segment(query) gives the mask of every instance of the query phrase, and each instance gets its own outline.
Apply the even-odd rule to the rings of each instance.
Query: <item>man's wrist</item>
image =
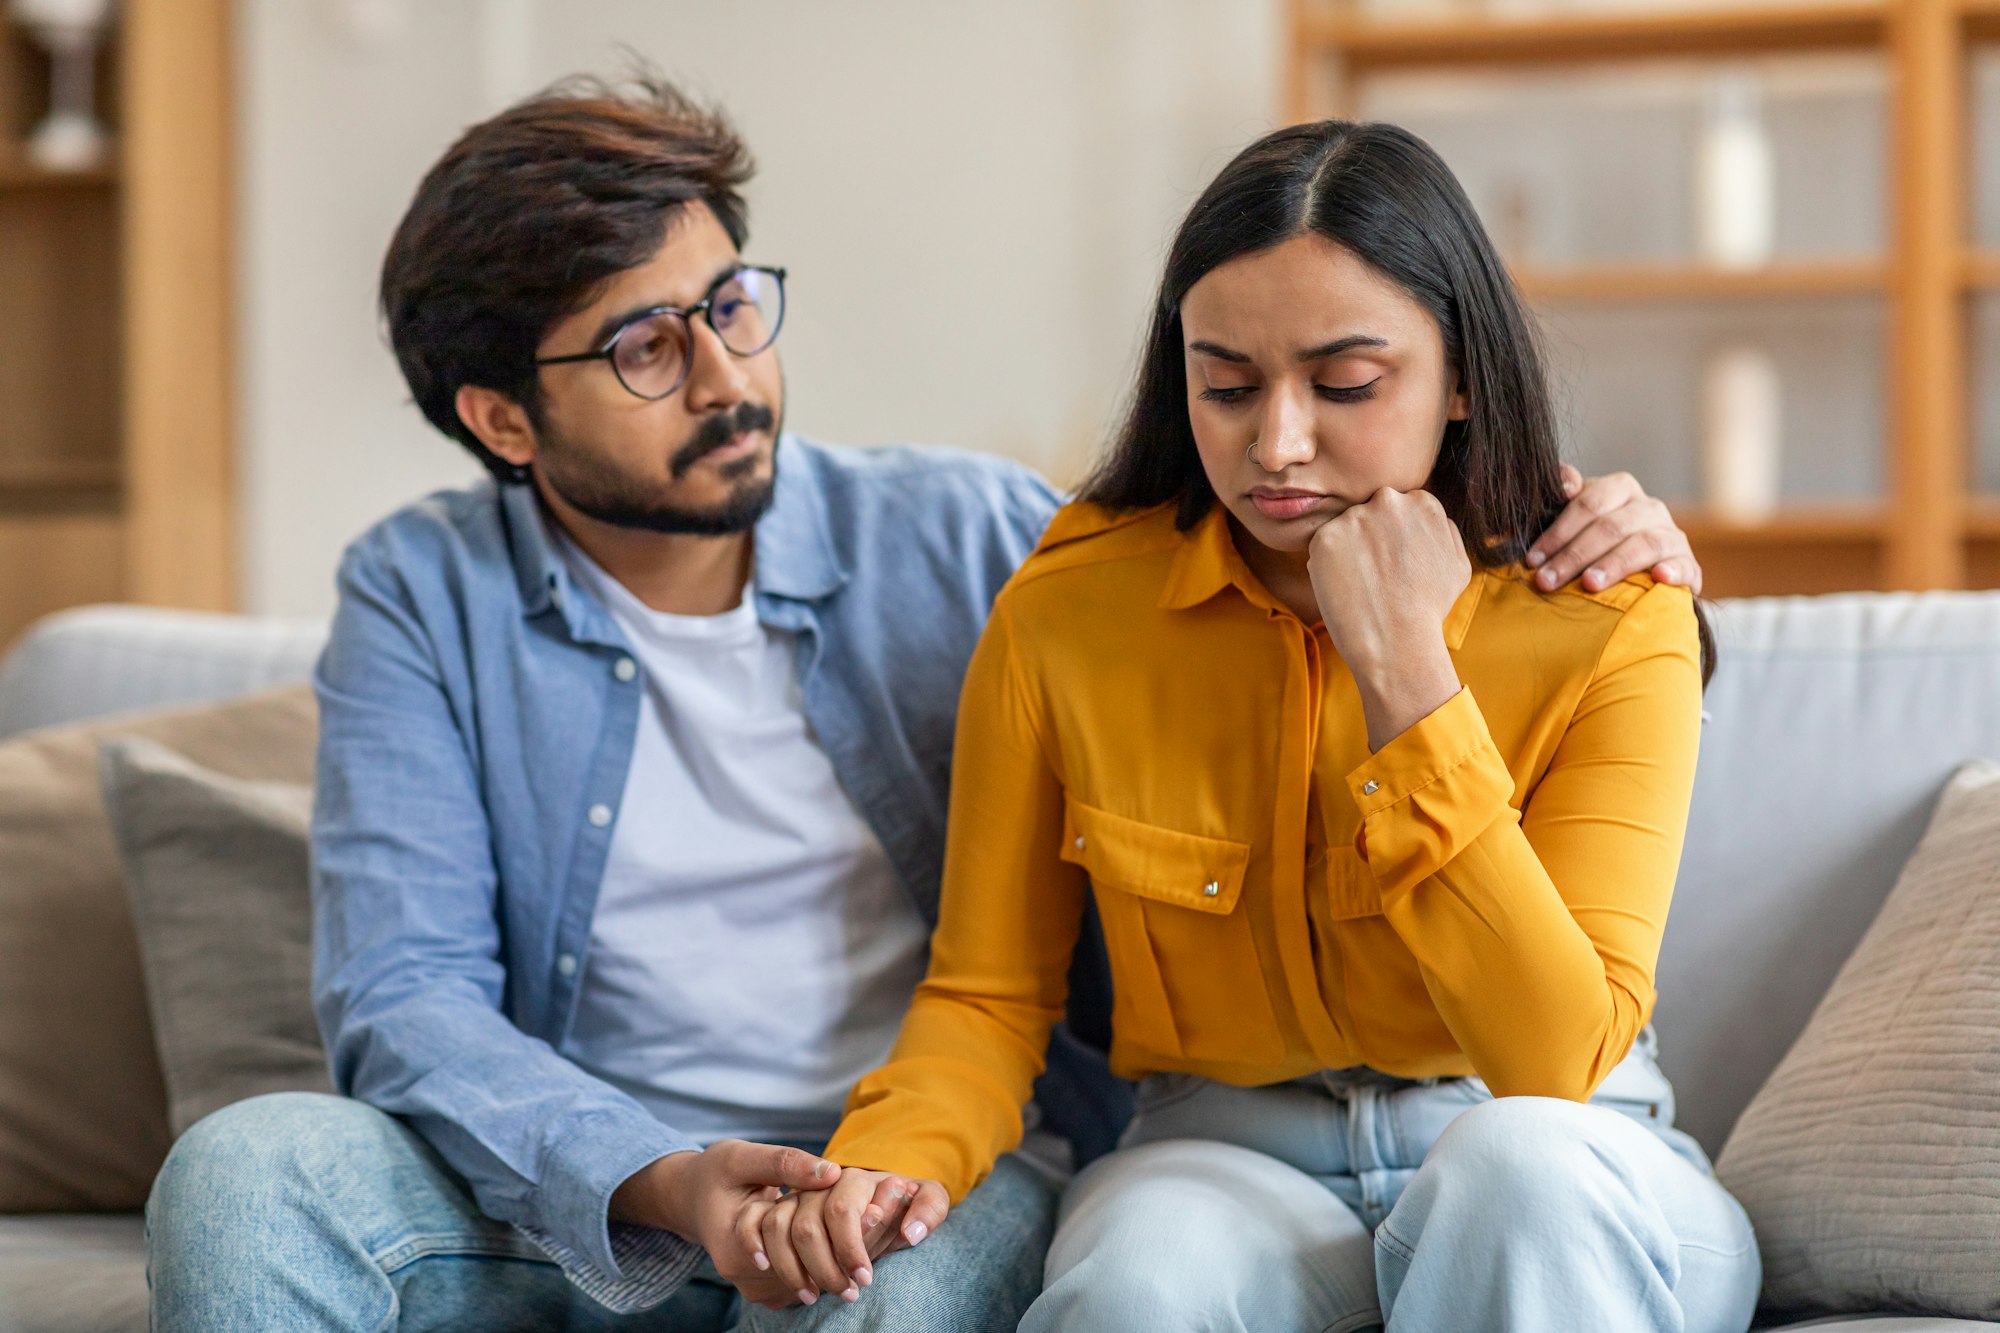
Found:
[[[612,1220],[671,1232],[697,1244],[689,1201],[688,1175],[699,1157],[699,1152],[689,1150],[667,1154],[639,1169],[618,1186],[611,1196],[609,1214]]]

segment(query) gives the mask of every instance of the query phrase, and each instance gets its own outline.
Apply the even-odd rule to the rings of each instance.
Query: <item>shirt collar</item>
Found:
[[[1232,586],[1253,605],[1275,616],[1291,614],[1266,589],[1242,559],[1235,546],[1224,507],[1217,502],[1205,516],[1184,533],[1172,559],[1158,604],[1162,609],[1181,610],[1200,605]],[[1455,650],[1462,645],[1476,615],[1488,572],[1475,566],[1471,579],[1448,613],[1443,625],[1447,648]]]

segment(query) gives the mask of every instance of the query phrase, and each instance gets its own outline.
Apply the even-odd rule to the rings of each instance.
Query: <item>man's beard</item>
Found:
[[[536,464],[551,490],[583,515],[608,525],[672,535],[719,536],[738,534],[751,529],[769,508],[775,492],[777,418],[768,406],[747,401],[706,418],[670,461],[669,472],[678,481],[701,459],[730,443],[739,434],[762,432],[774,439],[769,475],[754,477],[764,457],[757,453],[722,465],[718,474],[733,486],[727,500],[698,509],[664,503],[642,483],[619,472],[596,455],[570,444],[544,427]]]

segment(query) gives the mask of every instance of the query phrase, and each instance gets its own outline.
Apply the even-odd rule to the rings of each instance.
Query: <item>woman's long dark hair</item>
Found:
[[[1176,504],[1178,526],[1191,528],[1218,502],[1198,457],[1189,417],[1180,304],[1193,285],[1216,267],[1310,231],[1330,239],[1394,281],[1433,317],[1469,408],[1469,419],[1449,423],[1428,486],[1457,525],[1473,562],[1494,568],[1518,562],[1565,505],[1555,419],[1544,364],[1526,307],[1462,188],[1443,161],[1419,137],[1392,125],[1327,121],[1275,130],[1238,153],[1195,202],[1172,242],[1125,422],[1111,448],[1081,489],[1081,498],[1117,510]],[[1710,628],[1697,606],[1704,683],[1713,671],[1716,650]]]

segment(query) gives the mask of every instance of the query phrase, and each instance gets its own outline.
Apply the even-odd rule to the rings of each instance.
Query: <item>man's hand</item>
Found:
[[[1378,749],[1447,702],[1461,689],[1444,640],[1443,622],[1471,579],[1471,566],[1461,533],[1432,493],[1386,489],[1319,526],[1309,542],[1308,569],[1321,615],[1335,648],[1354,676],[1362,701],[1371,751]]]
[[[721,1276],[737,1286],[747,1300],[772,1308],[795,1304],[797,1287],[776,1278],[760,1244],[745,1244],[736,1224],[747,1206],[778,1201],[782,1189],[824,1192],[843,1176],[840,1166],[795,1148],[725,1139],[700,1152],[681,1152],[658,1159],[631,1176],[612,1194],[611,1219],[668,1230],[705,1249]]]
[[[771,1264],[771,1270],[802,1303],[812,1304],[820,1293],[836,1293],[849,1302],[859,1301],[861,1290],[872,1283],[874,1262],[886,1253],[916,1245],[937,1228],[949,1212],[949,1198],[940,1183],[849,1167],[832,1188],[791,1194],[775,1201],[757,1200],[746,1205],[736,1225],[743,1245],[759,1245]]]
[[[1572,502],[1531,548],[1526,563],[1537,572],[1534,584],[1543,591],[1553,591],[1580,577],[1586,591],[1600,591],[1636,573],[1649,572],[1659,582],[1685,586],[1699,596],[1704,578],[1684,533],[1676,526],[1664,503],[1647,495],[1628,472],[1585,480],[1574,467],[1562,466],[1563,485]]]

